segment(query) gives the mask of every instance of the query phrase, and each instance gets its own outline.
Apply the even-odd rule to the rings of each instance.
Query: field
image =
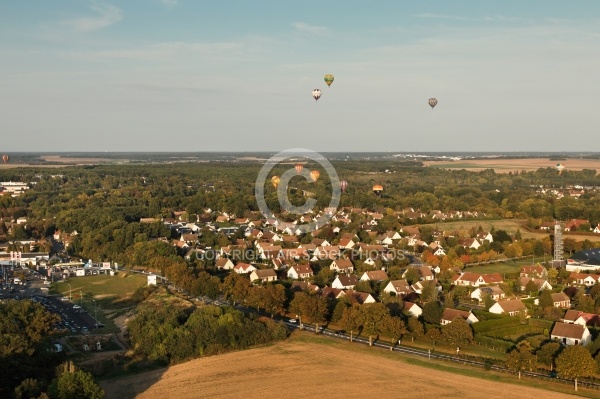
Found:
[[[73,295],[77,294],[81,291],[84,295],[88,293],[94,296],[114,296],[121,297],[133,292],[138,288],[147,285],[147,279],[145,275],[141,275],[135,274],[126,276],[118,274],[116,276],[100,275],[81,277],[70,277],[68,281],[56,283],[52,288],[52,292],[68,295],[71,288]]]
[[[447,169],[465,169],[471,171],[479,171],[487,169],[493,169],[498,173],[505,173],[517,171],[535,171],[540,168],[555,167],[556,163],[561,163],[566,166],[567,170],[572,170],[593,169],[600,170],[600,160],[586,159],[569,159],[558,161],[545,158],[528,158],[512,159],[497,158],[493,159],[485,159],[450,161],[428,161],[424,162],[425,166]]]
[[[288,340],[271,346],[200,359],[163,369],[103,382],[101,386],[106,390],[106,399],[117,398],[162,399],[213,398],[312,398],[324,396],[338,398],[373,398],[377,397],[402,398],[460,397],[466,399],[487,397],[524,398],[542,397],[552,399],[571,397],[572,386],[527,379],[520,381],[514,376],[445,363],[437,364],[425,359],[416,359],[361,345],[315,336],[309,333],[296,333]],[[580,389],[579,393],[589,397],[600,398],[599,393]]]
[[[541,239],[545,237],[549,237],[552,231],[529,231],[522,225],[527,221],[515,219],[501,219],[499,220],[470,220],[443,222],[438,222],[430,224],[424,224],[420,226],[430,226],[440,230],[451,231],[468,231],[473,228],[482,227],[484,231],[489,231],[492,226],[497,230],[504,230],[510,234],[515,234],[519,229],[523,238],[532,238]],[[594,241],[600,241],[600,235],[565,234],[562,238],[570,238],[579,241],[589,240]]]

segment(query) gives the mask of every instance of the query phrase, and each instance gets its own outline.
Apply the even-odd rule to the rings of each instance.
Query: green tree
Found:
[[[341,326],[346,330],[350,331],[350,342],[353,342],[353,333],[358,331],[361,326],[361,322],[360,318],[361,314],[361,305],[357,304],[353,304],[345,309],[344,308],[340,322]]]
[[[428,303],[432,301],[437,301],[439,292],[435,282],[431,280],[423,282],[423,286],[422,291],[420,295],[420,298],[423,303]]]
[[[505,362],[507,367],[511,370],[518,372],[518,378],[521,379],[521,372],[527,370],[531,371],[535,368],[536,362],[536,356],[532,352],[532,348],[528,341],[524,340],[519,343],[516,348],[507,354]]]
[[[539,292],[537,284],[532,279],[530,280],[529,280],[525,287],[525,289],[524,291],[527,295],[534,296]]]
[[[542,345],[536,353],[537,358],[539,362],[553,369],[554,362],[561,348],[560,344],[556,342],[549,342],[549,343]]]
[[[411,337],[412,343],[416,339],[421,338],[424,334],[424,329],[423,325],[417,318],[413,317],[409,317],[407,325],[408,331]]]
[[[434,324],[440,324],[441,317],[444,311],[444,307],[437,301],[427,302],[423,307],[423,318],[427,323]]]
[[[315,332],[319,332],[319,326],[327,322],[328,308],[327,299],[320,295],[309,294],[303,303],[304,307],[304,315],[314,323],[316,327]]]
[[[53,398],[62,399],[104,399],[104,392],[95,382],[90,374],[78,369],[71,362],[61,365],[57,373],[57,378],[50,384],[49,391]]]
[[[363,328],[363,332],[369,336],[369,346],[372,346],[374,336],[378,335],[382,331],[384,322],[389,315],[389,310],[381,303],[370,303],[361,305],[360,318]]]
[[[553,307],[554,303],[552,299],[551,292],[552,291],[547,290],[543,290],[539,297],[539,307],[543,309],[547,307]]]
[[[413,267],[409,267],[406,271],[404,275],[404,277],[408,283],[409,284],[411,285],[420,280],[420,273]]]
[[[473,338],[473,332],[471,326],[462,318],[458,317],[450,323],[442,327],[442,331],[443,339],[451,345],[454,346],[459,347],[472,342]]]
[[[440,329],[438,328],[429,328],[426,333],[425,337],[428,341],[432,343],[432,349],[435,350],[435,347],[436,343],[442,339],[442,334]]]
[[[402,336],[408,332],[405,323],[398,317],[389,315],[383,320],[382,327],[382,332],[386,335],[391,339],[390,351],[392,351],[396,343]]]
[[[577,392],[577,379],[583,377],[591,377],[596,373],[598,366],[587,349],[582,346],[576,345],[572,345],[564,349],[556,360],[556,369],[560,377],[574,380],[574,388]]]

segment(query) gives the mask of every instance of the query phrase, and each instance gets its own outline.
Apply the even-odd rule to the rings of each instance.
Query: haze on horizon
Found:
[[[57,3],[38,0],[26,2],[4,2],[0,7],[0,96],[0,151],[273,151],[301,147],[323,152],[572,151],[599,151],[597,95],[600,91],[600,2],[590,0],[576,1],[442,1],[416,2],[385,0],[372,4],[358,1],[300,2],[258,1],[197,2],[190,0],[153,0],[139,1],[67,0]],[[310,96],[315,87],[324,92],[317,104]],[[329,72],[336,78],[329,89],[322,78]],[[433,111],[426,103],[431,96],[440,101]]]

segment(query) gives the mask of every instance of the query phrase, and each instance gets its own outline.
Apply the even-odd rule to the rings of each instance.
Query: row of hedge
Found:
[[[516,317],[502,317],[502,318],[483,321],[478,322],[472,324],[473,329],[476,334],[483,333],[504,328],[509,327],[517,326],[521,324],[520,318]]]

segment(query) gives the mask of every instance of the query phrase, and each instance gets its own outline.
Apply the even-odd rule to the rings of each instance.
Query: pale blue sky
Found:
[[[275,151],[298,147],[321,151],[600,151],[600,1],[482,1],[240,1],[144,0],[114,1],[67,0],[55,1],[4,1],[0,5],[0,151]],[[335,74],[335,82],[328,89],[322,78],[327,73]],[[324,93],[316,104],[310,94],[317,87]],[[433,112],[426,103],[430,96],[440,101]]]

